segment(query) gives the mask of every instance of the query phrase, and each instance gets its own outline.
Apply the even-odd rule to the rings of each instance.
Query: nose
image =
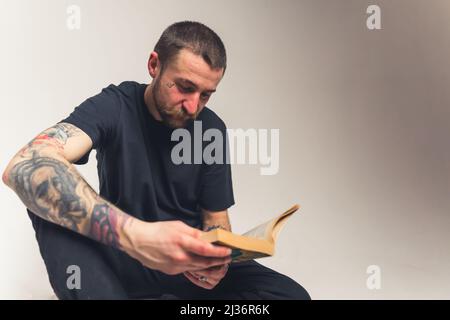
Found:
[[[197,111],[199,103],[199,94],[197,93],[189,96],[189,98],[183,101],[183,107],[188,114],[190,115],[194,115]]]

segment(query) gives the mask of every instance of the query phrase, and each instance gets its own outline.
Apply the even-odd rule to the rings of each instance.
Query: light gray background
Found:
[[[117,84],[124,80],[150,82],[145,66],[148,56],[164,28],[176,21],[191,19],[206,23],[221,36],[227,46],[229,68],[209,106],[221,116],[230,128],[280,128],[280,170],[276,176],[260,176],[258,165],[233,165],[233,174],[236,203],[230,210],[234,231],[242,233],[298,202],[302,207],[297,216],[292,217],[280,236],[275,257],[259,260],[264,264],[290,276],[302,284],[315,299],[450,299],[450,234],[450,147],[450,74],[448,60],[450,56],[450,1],[317,1],[283,0],[169,1],[120,0],[112,1],[11,0],[0,2],[0,49],[1,165],[2,170],[16,151],[38,133],[68,115],[74,107],[111,83]],[[1,185],[0,262],[0,298],[51,299],[52,293],[25,208],[13,192]],[[366,9],[370,3],[381,6],[382,30],[371,31],[366,28]],[[71,31],[66,28],[66,9],[71,3],[81,7],[81,30]],[[381,290],[369,290],[366,286],[368,265],[378,265],[381,269]],[[90,164],[78,168],[90,183],[97,189],[96,164],[92,153]]]

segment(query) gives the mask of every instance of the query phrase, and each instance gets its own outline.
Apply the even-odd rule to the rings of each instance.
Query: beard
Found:
[[[170,107],[163,100],[160,93],[161,85],[160,79],[158,77],[155,81],[152,92],[154,104],[156,108],[162,119],[163,124],[171,128],[184,128],[191,124],[196,118],[198,114],[190,115],[182,108]]]

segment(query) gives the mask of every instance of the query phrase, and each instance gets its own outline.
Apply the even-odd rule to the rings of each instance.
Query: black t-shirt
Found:
[[[69,117],[61,121],[75,125],[89,135],[97,152],[97,166],[99,178],[99,194],[106,199],[127,213],[146,221],[181,220],[194,227],[201,227],[201,208],[213,211],[225,210],[234,204],[230,163],[226,164],[225,158],[222,163],[206,164],[174,164],[171,158],[172,148],[181,141],[171,141],[172,129],[154,119],[144,103],[144,92],[147,85],[129,81],[116,86],[110,85],[97,95],[86,100],[71,113]],[[205,107],[198,115],[197,121],[201,121],[202,131],[213,128],[221,131],[223,138],[223,153],[225,157],[227,149],[225,141],[226,127],[223,121],[209,108]],[[185,128],[190,133],[192,148],[195,140],[203,138],[194,136],[194,123]],[[76,164],[83,164],[87,162],[89,155],[88,151]],[[212,142],[201,142],[203,148]]]

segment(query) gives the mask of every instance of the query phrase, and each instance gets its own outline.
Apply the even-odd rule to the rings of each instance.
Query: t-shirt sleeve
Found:
[[[235,204],[233,192],[231,166],[227,158],[229,148],[228,143],[224,143],[229,139],[225,139],[226,135],[226,125],[221,121],[220,130],[224,139],[223,144],[223,159],[222,163],[202,164],[202,186],[200,200],[200,206],[204,209],[211,211],[220,211],[225,210]]]
[[[86,100],[77,107],[74,110],[68,117],[60,121],[61,122],[69,123],[74,125],[85,132],[91,139],[93,143],[92,149],[99,149],[107,145],[115,133],[120,116],[121,101],[119,93],[115,85],[111,85],[102,90],[100,93]],[[85,164],[88,160],[91,149],[81,159],[76,162],[76,164]]]

